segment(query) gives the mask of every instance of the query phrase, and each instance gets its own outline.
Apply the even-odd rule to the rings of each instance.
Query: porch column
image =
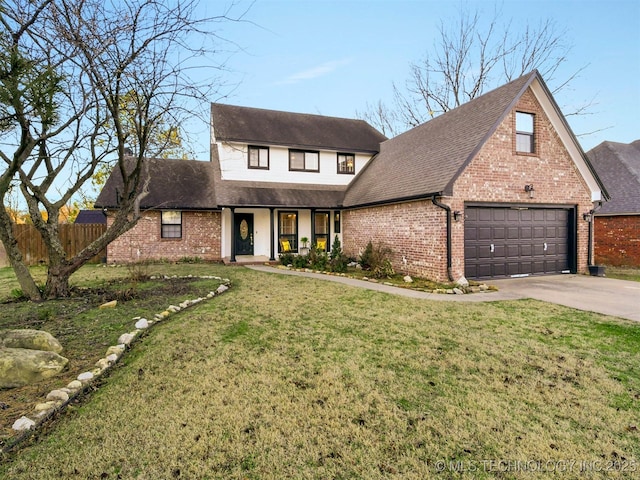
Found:
[[[313,207],[311,210],[311,244],[311,248],[313,248],[315,241],[315,210]]]
[[[231,225],[231,253],[230,262],[236,262],[235,233],[235,218],[234,207],[230,207],[231,219],[230,223]]]
[[[275,240],[274,235],[274,209],[272,206],[270,209],[270,256],[269,260],[271,261],[275,261],[274,240]]]

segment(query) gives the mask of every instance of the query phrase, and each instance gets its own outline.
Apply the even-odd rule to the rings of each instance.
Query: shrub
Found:
[[[309,263],[311,268],[315,270],[319,270],[323,271],[326,270],[329,259],[327,255],[324,251],[317,248],[318,247],[313,247],[310,251],[308,257]]]
[[[330,254],[330,270],[334,272],[346,272],[349,261],[348,257],[344,254],[341,247],[341,243],[337,235],[336,235],[333,242]]]
[[[286,266],[288,265],[292,265],[294,261],[294,254],[290,252],[284,252],[279,255],[279,259],[281,264]]]
[[[383,244],[376,244],[375,247],[370,240],[365,249],[361,255],[359,262],[363,269],[371,272],[371,276],[375,278],[392,277],[395,273],[389,257],[393,251],[389,247]]]
[[[307,268],[309,265],[309,259],[307,255],[295,255],[294,254],[292,263],[295,268]]]
[[[149,275],[150,261],[144,260],[127,264],[127,268],[129,276],[129,280],[132,282],[136,282],[148,279]]]

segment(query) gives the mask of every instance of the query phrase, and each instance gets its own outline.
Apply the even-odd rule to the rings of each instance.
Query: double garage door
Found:
[[[551,208],[467,206],[465,210],[465,227],[464,231],[465,249],[465,277],[470,278],[482,278],[523,276],[537,274],[567,273],[573,269],[574,257],[572,227],[572,208]]]

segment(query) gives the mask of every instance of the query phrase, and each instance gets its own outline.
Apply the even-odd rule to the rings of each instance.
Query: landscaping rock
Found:
[[[135,328],[140,329],[145,329],[149,327],[149,323],[148,322],[145,318],[142,318],[135,323]]]
[[[128,333],[123,333],[118,339],[118,344],[129,345],[133,339],[134,337],[132,334]]]
[[[404,282],[409,283],[413,283],[413,280],[411,276],[408,275],[403,278]]]
[[[461,295],[465,293],[462,289],[458,288],[454,288],[453,291],[453,293],[457,295]]]
[[[469,285],[469,283],[467,279],[463,276],[456,282],[456,286],[457,285],[461,287],[468,287]]]
[[[62,352],[63,348],[57,339],[47,332],[38,330],[28,329],[21,329],[17,330],[4,330],[0,331],[0,347],[12,348],[16,348],[54,352],[58,354]]]
[[[36,424],[34,421],[24,416],[22,416],[13,423],[12,428],[13,430],[20,431],[28,430],[35,426]]]
[[[34,409],[37,412],[46,411],[54,409],[57,405],[58,404],[54,401],[47,401],[49,402],[40,403],[35,406]]]
[[[117,305],[117,300],[114,300],[103,304],[99,306],[99,309],[115,308]]]
[[[226,291],[229,287],[225,285],[219,285],[219,286],[216,291],[219,295],[220,294]]]
[[[67,388],[70,390],[74,391],[78,390],[82,388],[82,383],[76,379],[68,384],[66,388]]]
[[[84,372],[79,375],[78,374],[77,380],[81,382],[86,382],[93,379],[94,378],[94,374],[91,372]]]
[[[0,388],[11,388],[18,387],[34,383],[49,378],[58,374],[66,367],[68,360],[54,352],[16,348],[0,348]]]
[[[57,389],[58,390],[53,390],[46,396],[46,400],[51,401],[56,401],[65,402],[69,400],[69,394],[61,390]]]
[[[125,345],[123,344],[119,344],[121,345],[110,346],[107,350],[105,356],[110,356],[108,355],[114,354],[118,356],[118,357],[122,355],[123,354],[125,350]]]

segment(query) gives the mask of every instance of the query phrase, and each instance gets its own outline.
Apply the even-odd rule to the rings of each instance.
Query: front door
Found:
[[[253,223],[253,214],[241,213],[235,213],[235,255],[254,255]]]

